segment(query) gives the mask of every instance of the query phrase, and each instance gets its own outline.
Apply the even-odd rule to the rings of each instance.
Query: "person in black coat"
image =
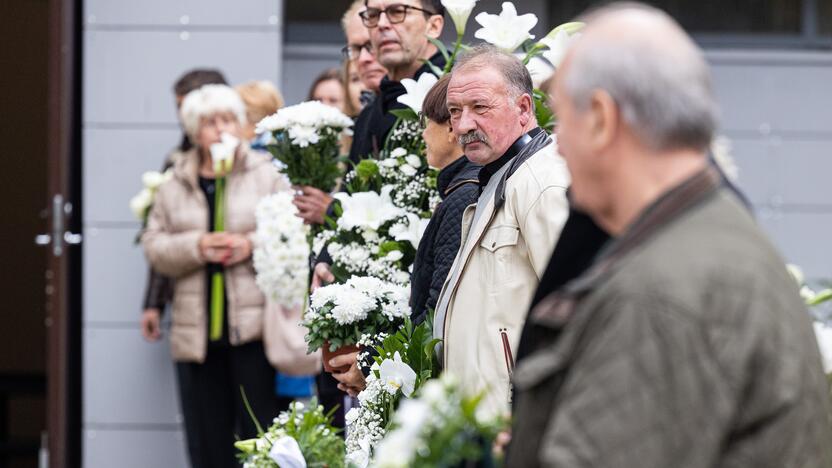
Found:
[[[422,107],[423,138],[426,144],[426,154],[429,165],[440,170],[437,180],[437,187],[442,201],[436,208],[419,244],[412,272],[410,305],[412,310],[411,319],[414,324],[420,324],[433,311],[446,278],[460,246],[462,216],[466,207],[476,202],[479,193],[478,176],[481,167],[469,161],[458,144],[450,126],[450,117],[446,105],[447,86],[450,78],[449,73],[439,80],[426,95]]]

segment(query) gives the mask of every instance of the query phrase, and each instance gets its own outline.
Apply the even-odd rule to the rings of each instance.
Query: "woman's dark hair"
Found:
[[[427,119],[441,124],[450,121],[450,115],[448,111],[446,101],[448,85],[452,74],[446,74],[437,81],[425,96],[422,107],[422,113]]]
[[[177,97],[185,97],[188,93],[208,84],[221,84],[226,85],[228,84],[224,76],[219,70],[211,69],[193,69],[180,76],[174,84],[173,88],[174,92]],[[193,147],[193,145],[185,132],[183,136],[179,146],[180,151],[187,151]]]
[[[207,84],[219,84],[228,85],[227,81],[220,71],[213,69],[195,69],[187,72],[180,77],[175,83],[173,88],[174,92],[177,96],[184,96],[192,91],[201,87]]]
[[[325,70],[320,74],[316,78],[313,82],[309,90],[308,95],[308,100],[313,100],[313,97],[315,90],[319,84],[326,81],[335,80],[339,82],[343,87],[346,82],[343,75],[343,71],[338,68],[334,67]]]

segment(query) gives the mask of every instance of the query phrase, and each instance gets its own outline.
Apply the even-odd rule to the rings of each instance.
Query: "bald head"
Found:
[[[668,150],[686,148],[701,150],[709,145],[716,127],[717,111],[712,91],[709,70],[700,50],[672,18],[660,10],[640,4],[618,3],[591,12],[583,18],[587,26],[564,60],[558,79],[564,81],[564,89],[578,110],[586,110],[590,104],[593,93],[602,90],[610,95],[618,107],[624,122],[646,145],[655,150]]]

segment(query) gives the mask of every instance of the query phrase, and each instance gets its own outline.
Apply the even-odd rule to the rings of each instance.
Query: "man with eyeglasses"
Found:
[[[380,81],[378,98],[365,109],[357,120],[354,131],[354,138],[349,157],[354,161],[361,157],[376,153],[382,149],[384,142],[396,119],[389,110],[405,107],[396,99],[407,92],[399,81],[406,78],[417,79],[422,73],[430,72],[430,67],[423,62],[427,60],[442,69],[445,64],[444,58],[427,38],[439,39],[444,25],[444,8],[439,0],[397,0],[393,2],[382,0],[365,0],[363,10],[358,13],[369,35],[369,44],[365,42],[359,51],[359,58],[370,55],[363,50],[371,51],[380,65],[386,68],[388,74]]]
[[[387,73],[386,69],[378,62],[373,52],[368,29],[364,25],[359,13],[364,10],[364,0],[355,0],[342,18],[342,25],[346,38],[347,44],[342,49],[342,54],[345,60],[352,61],[363,85],[373,96],[378,94],[381,81]]]
[[[445,67],[445,59],[428,38],[439,39],[444,25],[444,7],[440,0],[365,0],[363,10],[358,13],[369,35],[369,44],[349,41],[346,53],[357,54],[359,59],[372,53],[381,65],[387,69],[387,75],[380,81],[378,97],[363,110],[355,122],[353,142],[350,152],[350,159],[356,161],[362,157],[377,153],[382,149],[387,136],[397,119],[390,110],[406,107],[396,100],[407,92],[400,81],[406,78],[417,79],[424,73],[432,72],[426,61],[441,69]],[[349,371],[332,375],[340,382],[339,389],[353,391],[363,385],[363,375],[357,367],[355,354],[346,354],[335,358],[330,362],[338,365],[353,364]],[[313,276],[313,287],[333,281],[325,254],[318,259]]]

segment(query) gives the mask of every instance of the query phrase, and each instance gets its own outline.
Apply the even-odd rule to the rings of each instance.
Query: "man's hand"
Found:
[[[199,250],[204,260],[209,263],[224,263],[227,259],[231,257],[232,252],[229,246],[229,234],[225,232],[213,232],[202,235],[199,241]]]
[[[323,224],[327,210],[333,200],[332,196],[316,188],[308,186],[300,186],[294,188],[301,192],[295,195],[293,203],[297,208],[299,212],[296,216],[302,218],[306,224]]]
[[[330,359],[329,364],[334,368],[350,365],[348,370],[344,372],[338,373],[333,372],[331,375],[339,382],[338,388],[353,397],[355,397],[366,388],[366,382],[363,374],[358,366],[357,360],[358,352],[351,353],[340,355]]]
[[[253,246],[250,239],[245,234],[232,233],[228,233],[227,236],[228,247],[231,255],[223,262],[223,266],[231,266],[240,263],[249,259],[251,255]]]
[[[140,323],[142,336],[147,342],[157,342],[161,337],[161,329],[160,325],[161,313],[159,309],[154,308],[144,309]]]
[[[321,287],[333,282],[335,278],[330,269],[330,265],[326,263],[317,263],[314,268],[313,273],[311,285],[311,290],[313,291],[320,287]]]

